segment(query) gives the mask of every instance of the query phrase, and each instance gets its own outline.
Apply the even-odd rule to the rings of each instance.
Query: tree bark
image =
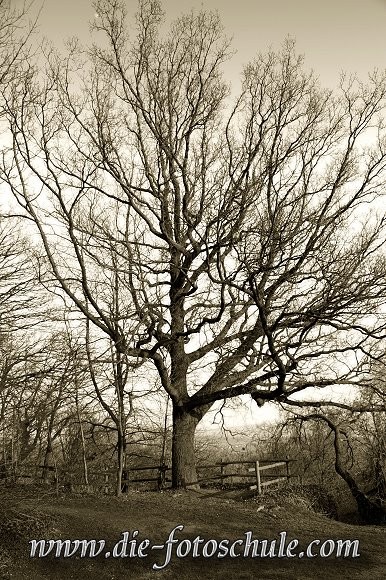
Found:
[[[44,460],[43,464],[42,479],[45,483],[49,483],[50,475],[50,467],[52,467],[53,451],[52,441],[51,434],[52,433],[48,432],[47,439],[47,443],[45,451]]]
[[[122,476],[125,465],[125,458],[126,446],[125,433],[118,428],[117,447],[117,455],[118,463],[117,467],[116,486],[116,495],[119,496],[122,494]]]
[[[321,414],[313,414],[303,418],[303,420],[310,420],[314,419],[324,421],[330,428],[334,435],[335,469],[338,475],[345,481],[349,488],[351,493],[357,504],[358,508],[358,512],[362,520],[366,523],[377,524],[386,522],[386,512],[385,507],[381,501],[376,498],[371,498],[360,489],[355,479],[346,468],[343,460],[344,454],[342,443],[342,435],[338,426],[329,418]]]
[[[375,498],[371,498],[360,489],[357,483],[345,467],[342,460],[341,436],[339,429],[335,426],[334,430],[335,466],[336,472],[342,477],[347,484],[358,506],[358,513],[364,522],[374,524],[382,523],[386,522],[386,512],[380,501]]]
[[[172,448],[172,488],[187,488],[196,489],[199,487],[197,475],[194,444],[195,436],[195,431],[199,420],[176,405],[173,405],[173,425]]]

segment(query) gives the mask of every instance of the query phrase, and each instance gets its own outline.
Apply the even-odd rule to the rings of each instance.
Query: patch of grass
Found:
[[[250,497],[248,501],[254,502],[260,505],[264,505],[268,509],[274,509],[279,506],[293,508],[297,508],[302,505],[305,510],[324,515],[334,519],[338,519],[338,509],[334,499],[327,489],[319,485],[309,485],[290,484],[274,490],[269,490],[261,496],[256,496]]]
[[[204,579],[213,580],[242,579],[277,580],[340,579],[358,580],[364,577],[380,580],[385,576],[385,543],[386,531],[384,527],[354,526],[334,521],[322,515],[313,513],[304,505],[295,505],[289,502],[272,506],[250,502],[239,502],[221,497],[206,498],[196,492],[131,492],[121,498],[82,496],[56,496],[48,493],[40,494],[36,491],[32,493],[9,494],[9,506],[18,523],[11,543],[7,533],[0,538],[0,553],[5,558],[3,567],[0,558],[0,577],[21,580],[65,579],[100,580],[117,580],[129,578],[142,580],[180,578],[184,580]],[[106,539],[106,551],[122,538],[121,532],[138,530],[138,539],[148,538],[153,544],[166,542],[170,531],[179,524],[184,524],[184,530],[175,536],[192,540],[198,536],[206,540],[243,539],[246,532],[251,531],[254,538],[278,539],[280,532],[285,531],[289,539],[298,538],[302,550],[314,539],[358,539],[360,543],[360,558],[245,558],[241,557],[209,558],[200,557],[172,558],[171,564],[158,572],[151,569],[154,562],[162,563],[165,551],[150,551],[148,556],[143,558],[106,558],[102,555],[95,558],[63,557],[29,558],[29,540],[34,538],[91,539]],[[35,513],[37,525],[31,523]],[[38,526],[44,523],[44,530]]]

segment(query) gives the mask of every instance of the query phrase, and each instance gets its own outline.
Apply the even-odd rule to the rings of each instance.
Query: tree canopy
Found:
[[[74,41],[65,57],[49,52],[43,75],[30,64],[16,82],[9,82],[3,96],[11,144],[4,152],[1,173],[26,217],[35,224],[46,258],[45,283],[59,288],[97,333],[110,339],[123,365],[134,372],[142,365],[151,365],[173,405],[173,485],[195,484],[194,434],[196,426],[214,402],[248,394],[261,406],[268,401],[290,402],[299,393],[336,385],[371,389],[371,361],[383,355],[381,344],[385,334],[385,220],[380,203],[386,176],[385,106],[386,74],[373,72],[366,83],[344,75],[336,91],[323,89],[314,74],[306,71],[293,41],[287,40],[279,51],[258,55],[242,70],[240,93],[233,95],[223,75],[223,65],[231,53],[218,14],[194,11],[178,19],[164,33],[161,3],[157,0],[140,0],[136,20],[136,36],[129,36],[123,3],[118,0],[99,0],[94,4],[98,17],[94,24],[95,44],[83,51]]]

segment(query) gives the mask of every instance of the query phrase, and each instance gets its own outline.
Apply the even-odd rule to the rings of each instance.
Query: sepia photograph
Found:
[[[384,579],[386,573],[386,0],[66,0],[0,0],[0,580],[336,580]]]

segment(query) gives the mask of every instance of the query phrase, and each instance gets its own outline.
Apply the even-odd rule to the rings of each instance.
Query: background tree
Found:
[[[13,333],[13,342],[8,344],[7,349],[2,348],[2,386],[0,394],[2,403],[1,422],[2,442],[4,463],[16,470],[17,466],[27,462],[43,466],[43,478],[47,478],[49,468],[53,468],[55,461],[55,443],[70,421],[74,419],[75,414],[71,404],[72,385],[76,376],[81,376],[81,370],[72,356],[72,351],[68,349],[62,335],[57,333],[44,337],[28,332],[23,341]]]
[[[37,271],[34,265],[32,248],[27,237],[21,233],[21,224],[15,219],[0,214],[0,341],[7,343],[8,338],[12,333],[34,327],[40,323],[48,314],[47,296],[39,285]]]
[[[361,373],[361,388],[351,392],[351,396],[339,401],[325,397],[316,403],[305,399],[288,401],[282,405],[286,414],[280,427],[280,432],[295,429],[299,438],[309,435],[315,440],[315,427],[318,438],[323,438],[318,451],[318,461],[323,457],[319,470],[334,465],[336,472],[347,485],[357,504],[359,514],[364,521],[377,523],[385,521],[386,514],[385,475],[386,471],[384,429],[386,410],[386,401],[382,373],[384,366],[384,353],[378,348],[379,356],[375,357],[376,351],[372,351],[372,358],[367,375]],[[333,461],[325,461],[326,451],[333,454]]]
[[[8,343],[7,334],[17,328],[24,328],[37,323],[42,312],[39,303],[44,302],[43,295],[37,292],[36,273],[31,262],[31,247],[28,239],[21,227],[18,219],[9,217],[9,195],[0,178],[0,343]],[[28,21],[28,16],[32,3],[25,3],[16,8],[10,0],[0,0],[0,123],[1,153],[7,138],[7,124],[4,119],[6,105],[4,101],[5,94],[12,83],[22,81],[21,77],[22,69],[28,58],[32,57],[30,40],[35,28],[36,20]]]
[[[15,8],[11,0],[0,0],[0,84],[4,85],[13,78],[20,72],[19,64],[23,62],[30,49],[29,41],[36,25],[36,19],[29,22],[27,17],[33,2],[24,3],[17,8]]]
[[[354,476],[348,465],[351,458],[351,468],[354,461],[352,454],[354,455],[359,451],[352,448],[352,426],[347,427],[347,420],[343,417],[336,417],[320,412],[311,412],[298,418],[301,423],[315,421],[323,425],[327,425],[333,437],[333,444],[335,459],[335,469],[337,473],[347,484],[357,504],[359,514],[363,520],[369,523],[384,523],[386,516],[385,501],[385,497],[374,496],[368,492],[363,491],[357,477]]]
[[[248,394],[261,406],[267,401],[292,402],[300,392],[339,385],[348,389],[365,384],[373,345],[384,338],[385,262],[383,251],[385,219],[375,211],[385,184],[384,110],[386,91],[386,76],[374,73],[365,84],[344,76],[337,92],[322,90],[313,74],[304,71],[302,59],[288,40],[280,52],[260,55],[243,69],[239,95],[233,100],[221,71],[230,51],[217,14],[193,12],[180,18],[162,35],[163,15],[159,1],[140,0],[136,21],[136,36],[129,39],[124,6],[119,0],[96,1],[95,43],[85,54],[73,43],[66,58],[49,55],[46,80],[31,75],[7,92],[7,113],[12,141],[1,172],[27,217],[36,225],[53,275],[48,282],[60,288],[87,320],[113,344],[118,357],[155,370],[173,405],[173,486],[196,484],[194,437],[196,426],[214,402]],[[119,276],[119,317],[111,315],[111,275]]]

